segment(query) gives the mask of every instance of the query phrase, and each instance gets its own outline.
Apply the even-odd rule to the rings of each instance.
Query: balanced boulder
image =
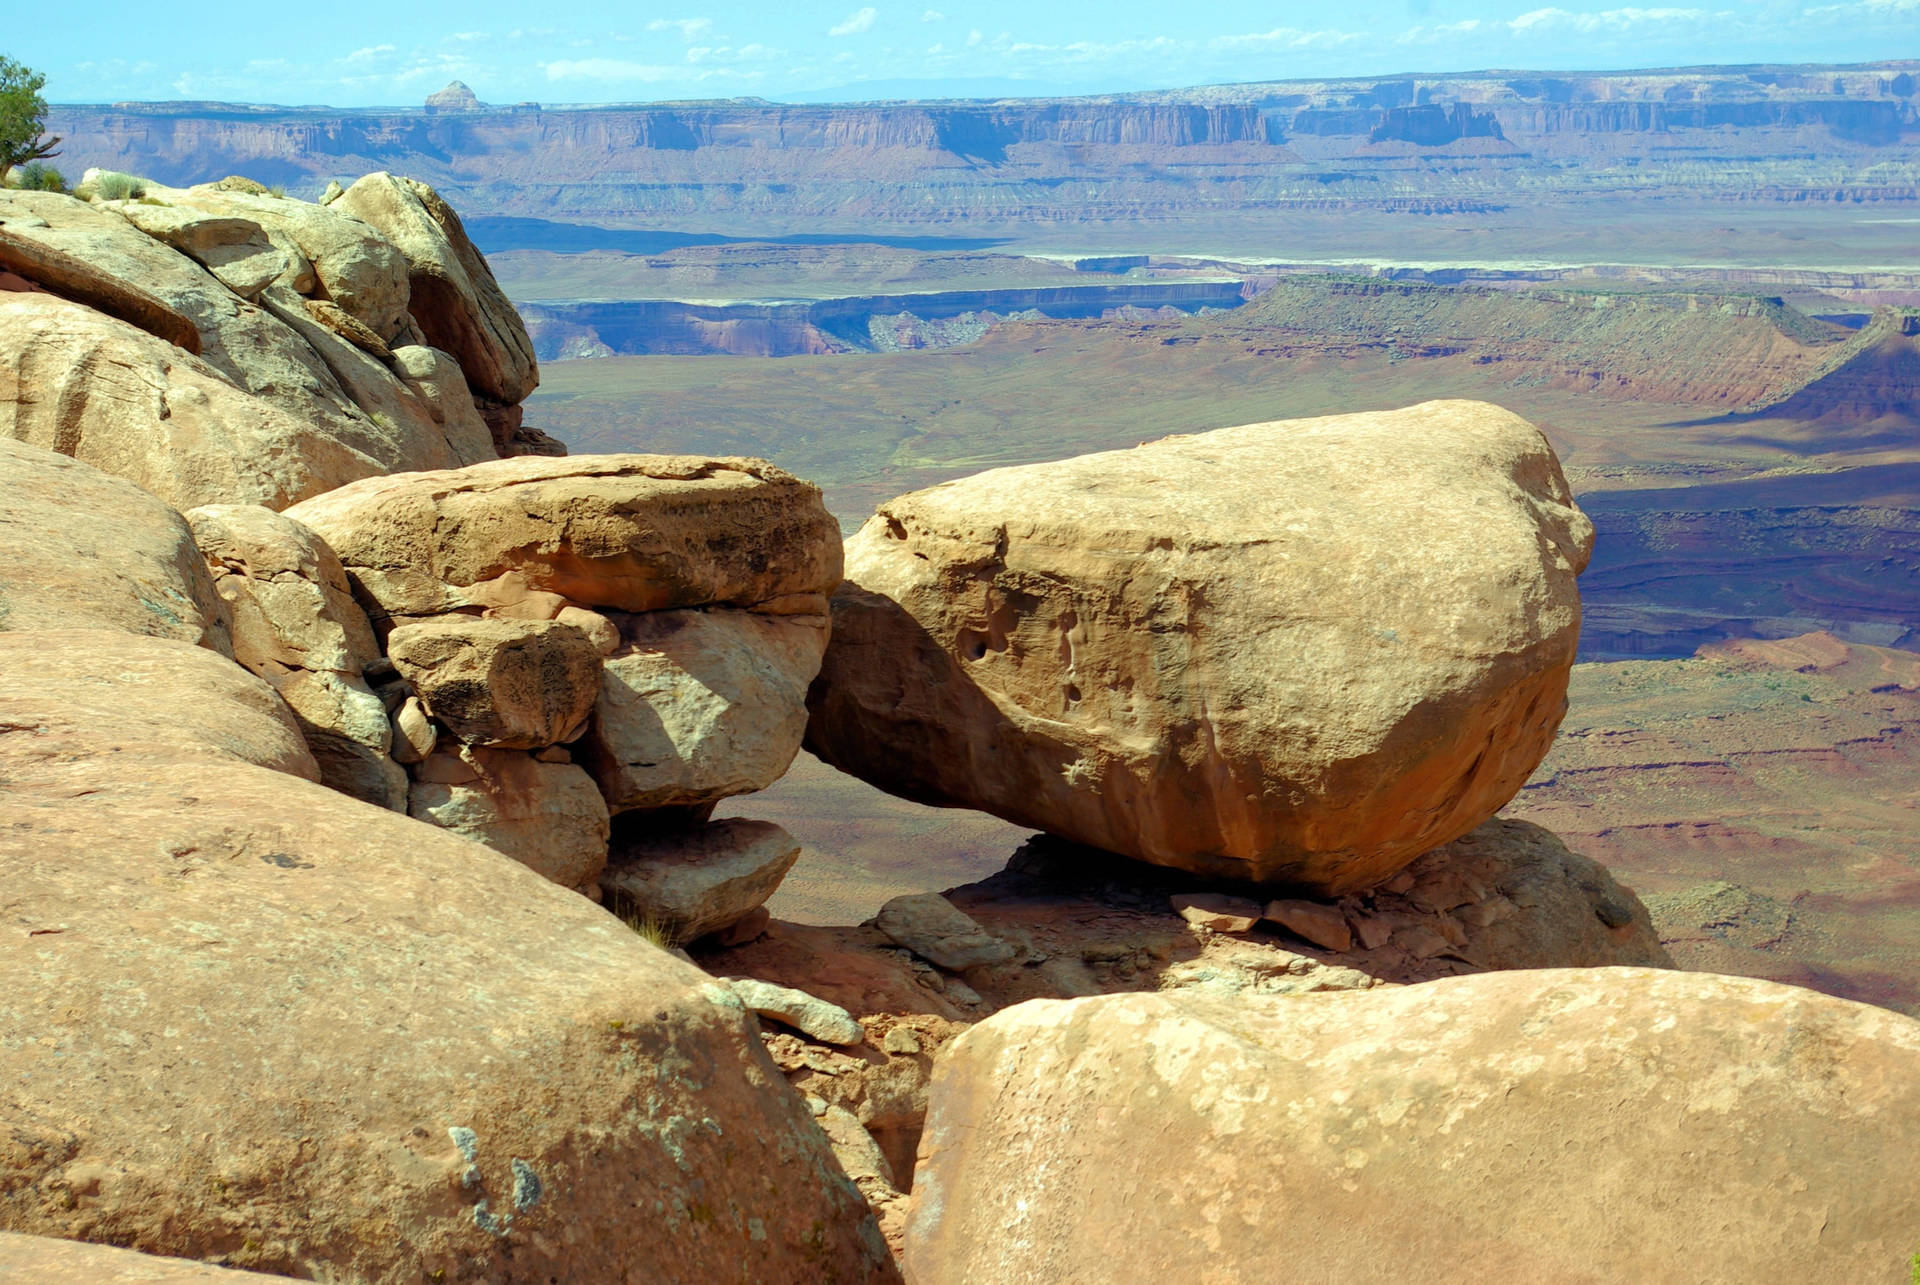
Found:
[[[1883,1010],[1760,980],[1613,967],[1484,974],[1405,987],[1270,998],[1169,993],[1031,1002],[998,1013],[947,1045],[935,1070],[906,1234],[906,1270],[913,1279],[987,1284],[1099,1278],[1121,1242],[1129,1280],[1313,1280],[1754,1282],[1758,1285],[1902,1279],[1920,1226],[1920,1187],[1905,1179],[1920,1142],[1920,1022]]]
[[[1399,411],[1244,426],[1054,463],[991,471],[886,502],[848,544],[848,580],[834,600],[833,641],[813,693],[808,745],[831,764],[909,799],[975,808],[1113,852],[1212,875],[1286,882],[1334,894],[1368,886],[1482,822],[1514,795],[1543,756],[1561,719],[1580,620],[1575,578],[1589,556],[1594,530],[1575,506],[1549,444],[1530,424],[1490,404],[1438,401]]]

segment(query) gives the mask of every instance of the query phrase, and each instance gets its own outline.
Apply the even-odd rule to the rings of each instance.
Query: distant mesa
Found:
[[[462,81],[454,80],[442,90],[428,96],[425,100],[425,108],[431,112],[459,112],[480,110],[483,106],[474,91]]]
[[[1457,102],[1447,106],[1432,103],[1409,106],[1388,107],[1381,121],[1370,131],[1369,142],[1403,141],[1422,146],[1439,146],[1469,138],[1486,138],[1504,141],[1505,135],[1498,121],[1491,115],[1475,113],[1469,103]]]

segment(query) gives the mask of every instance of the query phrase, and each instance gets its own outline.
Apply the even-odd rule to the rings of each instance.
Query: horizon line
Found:
[[[48,100],[48,107],[113,109],[178,107],[233,108],[261,111],[370,113],[395,112],[456,116],[535,108],[541,110],[586,110],[688,105],[762,103],[775,106],[822,108],[864,105],[951,102],[1001,102],[1115,99],[1141,95],[1175,95],[1206,90],[1255,88],[1260,86],[1368,84],[1404,80],[1439,80],[1523,76],[1619,77],[1789,70],[1860,72],[1892,70],[1920,73],[1920,56],[1847,63],[1791,62],[1704,63],[1666,66],[1602,68],[1491,67],[1450,71],[1402,71],[1378,74],[1198,82],[1173,88],[1142,88],[1090,92],[878,98],[799,102],[789,98],[743,95],[708,98],[629,99],[573,102],[530,100],[482,104],[471,109],[431,109],[422,102],[342,107],[327,103],[294,104],[213,99],[131,99],[107,101]],[[798,92],[807,94],[856,89],[859,81],[845,85]],[[925,78],[928,85],[942,84],[942,78]],[[945,80],[990,79],[983,77],[952,77]]]

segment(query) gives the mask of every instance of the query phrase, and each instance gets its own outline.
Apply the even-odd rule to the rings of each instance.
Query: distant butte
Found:
[[[433,112],[480,111],[483,106],[474,91],[462,81],[454,80],[439,92],[429,95],[425,100],[426,110]]]

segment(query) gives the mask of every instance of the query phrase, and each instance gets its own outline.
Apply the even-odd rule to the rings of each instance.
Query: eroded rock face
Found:
[[[0,740],[9,811],[0,856],[17,948],[0,953],[0,1029],[33,1037],[0,1041],[10,1144],[0,1155],[0,1225],[31,1235],[87,1237],[286,1275],[340,1279],[623,1280],[638,1261],[662,1279],[689,1281],[812,1278],[897,1280],[871,1217],[802,1105],[768,1061],[736,996],[588,903],[479,845],[249,763],[150,745],[115,753],[92,711],[77,707]]]
[[[360,477],[378,470],[368,455],[312,428],[285,409],[240,390],[207,363],[126,323],[50,294],[0,293],[0,435],[54,450],[131,481],[183,509],[219,499],[283,506],[314,487],[314,479]]]
[[[485,260],[469,240],[456,213],[429,185],[383,172],[362,176],[330,208],[363,219],[404,253],[410,280],[410,310],[429,344],[454,355],[475,393],[498,403],[516,404],[527,398],[539,381],[532,344],[516,311],[501,290]]]
[[[294,520],[260,506],[224,505],[198,508],[185,515],[231,616],[236,661],[271,684],[292,711],[329,787],[378,806],[405,812],[407,803],[406,775],[389,756],[392,742],[388,711],[364,680],[364,671],[380,657],[367,617],[352,598],[339,560],[318,536]]]
[[[453,616],[395,628],[388,640],[388,656],[424,704],[426,712],[464,743],[502,748],[534,749],[570,741],[579,735],[593,709],[601,687],[601,655],[585,632],[566,623]]]
[[[180,640],[133,635],[114,629],[45,629],[0,633],[0,700],[9,723],[35,729],[24,734],[32,741],[47,726],[70,724],[87,728],[94,749],[136,763],[151,755],[181,761],[243,762],[316,782],[321,773],[287,708],[268,685],[223,656]]]
[[[274,245],[261,224],[245,218],[219,216],[185,208],[129,202],[118,207],[119,212],[142,231],[197,260],[240,297],[254,300],[265,287],[296,270],[297,257]]]
[[[1141,1279],[1269,1279],[1281,1244],[1288,1274],[1303,1279],[1798,1281],[1895,1279],[1905,1268],[1920,1215],[1920,1189],[1860,1176],[1904,1173],[1920,1139],[1920,1023],[1896,1014],[1769,982],[1667,971],[1607,969],[1499,973],[1355,993],[1222,1000],[1179,992],[1027,1004],[994,1015],[949,1044],[935,1070],[906,1235],[906,1269],[915,1280],[1001,1282],[1075,1279],[1125,1239],[1130,1273]]]
[[[472,608],[499,608],[542,592],[584,607],[634,612],[715,605],[819,613],[841,572],[839,533],[814,486],[759,460],[643,455],[507,459],[462,469],[365,479],[300,504],[292,514],[328,540],[378,617],[434,616]]]
[[[268,246],[290,264],[271,284],[257,285],[266,268],[256,240],[233,244],[240,258],[222,259],[212,242],[242,231],[224,202],[242,200],[287,207],[279,217],[305,221],[301,206],[379,240],[364,224],[304,203],[261,196],[156,189],[155,201],[179,196],[181,205],[139,206],[151,235],[114,208],[52,193],[0,191],[0,221],[10,244],[91,268],[93,281],[124,281],[131,292],[124,300],[53,279],[41,284],[89,308],[105,308],[90,321],[9,294],[5,350],[15,390],[9,435],[36,440],[137,480],[180,508],[223,502],[258,503],[277,508],[352,480],[394,470],[458,466],[491,456],[491,443],[471,416],[457,421],[432,407],[386,364],[312,318],[301,292],[323,289],[292,236],[267,230]],[[107,312],[162,336],[172,351],[135,343],[132,370],[118,360],[125,337]],[[44,408],[56,405],[77,408],[57,424]],[[141,299],[156,301],[165,315],[131,306]],[[405,262],[387,245],[397,263],[404,306]],[[177,333],[166,318],[182,318],[191,334]],[[202,260],[176,247],[176,241],[196,246]],[[377,319],[385,305],[369,303],[364,311]]]
[[[418,767],[410,790],[408,810],[413,817],[487,845],[566,888],[591,889],[607,861],[609,817],[605,803],[587,772],[567,762],[549,762],[515,750],[474,749],[458,757],[442,749]]]
[[[1114,852],[1219,876],[1280,881],[1335,894],[1369,886],[1485,820],[1515,793],[1544,754],[1562,715],[1580,619],[1575,579],[1591,552],[1592,526],[1574,505],[1550,446],[1527,422],[1488,404],[1438,401],[1400,411],[1245,426],[1055,463],[987,472],[887,502],[848,545],[848,582],[834,599],[833,643],[814,692],[807,744],[825,760],[888,790],[920,801],[970,806]]]
[[[0,631],[98,627],[195,643],[230,656],[231,646],[224,609],[185,520],[141,487],[59,454],[0,436]]]
[[[744,610],[714,609],[702,611],[659,611],[621,616],[621,644],[607,660],[594,721],[582,753],[615,811],[710,804],[722,798],[766,788],[788,770],[806,729],[806,694],[828,642],[825,615],[770,616]]]
[[[344,208],[205,184],[182,190],[148,184],[148,198],[178,208],[252,222],[309,264],[325,296],[385,340],[398,335],[409,303],[408,261],[400,248]]]

